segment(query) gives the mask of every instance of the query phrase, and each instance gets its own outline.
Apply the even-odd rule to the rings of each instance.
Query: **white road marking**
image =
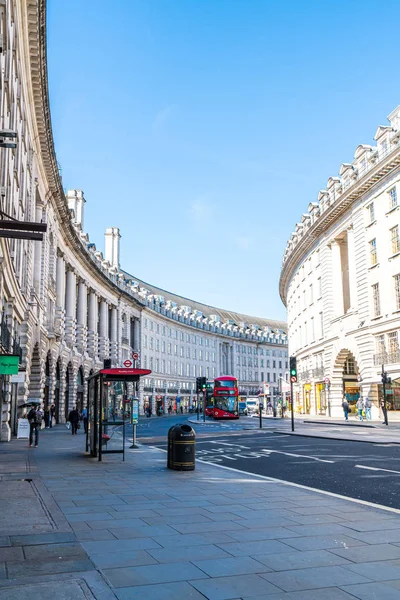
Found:
[[[225,442],[215,441],[209,441],[208,443],[223,445],[227,446],[231,446],[244,449],[250,449],[250,447],[244,446],[242,445]]]
[[[317,462],[330,463],[334,465],[335,461],[322,459],[312,456],[304,455],[300,454],[290,453],[282,451],[266,449],[260,449],[261,452],[270,453],[276,453],[298,458],[304,458],[317,461]]]
[[[364,465],[355,465],[356,468],[364,469],[369,470],[376,471],[380,471],[392,473],[400,474],[400,471],[395,470],[391,470],[382,468],[372,467]]]
[[[299,484],[281,479],[266,476],[247,472],[239,469],[209,462],[198,458],[198,462],[199,462],[244,475],[248,478],[244,481],[248,481],[250,477],[263,480],[269,483],[280,483],[280,484],[301,489],[336,498],[380,510],[397,514],[400,514],[400,509],[389,507],[383,505],[349,497],[339,494]],[[159,450],[166,454],[167,450],[156,446],[150,446],[151,448]]]

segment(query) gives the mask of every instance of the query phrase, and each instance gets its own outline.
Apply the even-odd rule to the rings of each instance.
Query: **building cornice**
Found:
[[[345,192],[341,194],[335,202],[317,218],[310,228],[304,231],[303,235],[292,250],[287,256],[282,268],[279,283],[279,290],[282,301],[286,307],[286,297],[288,284],[296,268],[303,258],[321,236],[325,232],[341,218],[355,202],[359,200],[365,193],[371,191],[375,186],[379,185],[389,172],[392,172],[400,167],[400,146],[396,145],[394,149],[384,158],[371,169]]]
[[[35,136],[34,141],[37,147],[36,157],[39,169],[43,171],[48,185],[48,190],[46,200],[50,201],[56,213],[60,229],[65,245],[70,247],[87,270],[94,276],[116,296],[122,295],[138,308],[142,307],[141,302],[122,289],[114,282],[96,264],[83,246],[73,225],[64,192],[56,158],[52,128],[48,85],[46,19],[46,0],[20,0],[20,8],[22,17],[26,22],[26,27],[21,28],[21,35],[27,35],[25,58],[27,62],[26,67],[29,71],[27,78],[29,88],[28,93],[32,100]]]

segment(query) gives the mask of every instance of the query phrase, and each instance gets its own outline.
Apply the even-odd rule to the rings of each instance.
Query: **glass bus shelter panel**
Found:
[[[88,384],[88,403],[87,407],[88,413],[88,427],[86,437],[86,449],[93,457],[97,456],[98,446],[98,437],[100,424],[99,413],[100,391],[100,378],[90,378]]]
[[[104,391],[103,398],[103,410],[102,419],[104,423],[111,423],[124,420],[125,407],[124,407],[126,396],[126,381],[105,381],[103,391]]]
[[[125,425],[128,418],[129,420],[130,403],[127,399],[127,382],[124,380],[103,380],[102,389],[101,416],[100,456],[105,453],[124,453],[125,441]]]

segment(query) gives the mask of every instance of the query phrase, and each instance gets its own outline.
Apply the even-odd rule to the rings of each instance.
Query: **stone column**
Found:
[[[55,332],[59,334],[64,330],[65,314],[65,288],[66,284],[65,277],[65,264],[64,259],[62,255],[57,255],[56,278],[56,299],[55,322]]]
[[[108,330],[108,304],[103,298],[100,304],[100,319],[99,342],[99,355],[101,359],[108,358],[109,349]]]
[[[88,317],[87,347],[88,354],[93,358],[97,358],[98,354],[98,338],[97,327],[98,313],[97,315],[98,307],[98,302],[96,294],[94,290],[90,290],[89,296]]]
[[[118,360],[118,319],[117,308],[112,306],[111,313],[111,332],[110,349],[110,353],[113,364],[116,364]]]
[[[131,342],[133,349],[139,351],[140,349],[140,323],[139,319],[135,317],[134,319],[133,317],[133,339],[131,339]]]
[[[342,277],[341,260],[340,243],[336,240],[331,241],[332,265],[332,280],[333,284],[332,293],[334,293],[334,300],[333,305],[334,309],[334,313],[336,317],[343,315],[343,294]]]
[[[76,276],[74,271],[70,268],[67,272],[66,281],[65,310],[65,340],[68,346],[73,347],[75,343],[76,327]]]
[[[84,281],[80,280],[78,284],[78,293],[77,316],[77,347],[81,350],[82,354],[86,350],[87,338],[87,287]]]
[[[348,252],[349,283],[350,305],[350,309],[356,310],[358,305],[357,298],[357,282],[356,271],[355,256],[354,237],[354,233],[353,226],[350,226],[347,230]]]

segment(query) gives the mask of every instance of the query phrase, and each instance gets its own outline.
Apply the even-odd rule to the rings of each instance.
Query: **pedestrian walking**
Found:
[[[77,431],[79,426],[79,422],[80,418],[79,413],[75,406],[74,406],[72,410],[70,412],[68,418],[68,420],[71,424],[72,431],[72,435],[77,434]]]
[[[52,428],[53,424],[53,419],[55,419],[55,413],[56,411],[55,406],[53,403],[50,408],[50,416],[49,427]]]
[[[33,435],[35,432],[35,447],[38,447],[39,436],[39,432],[41,428],[41,425],[43,420],[44,414],[39,405],[39,406],[31,408],[27,416],[30,427],[29,442],[30,448],[33,444]]]
[[[84,408],[82,412],[82,417],[84,429],[84,433],[86,434],[88,430],[88,415],[87,408]]]
[[[45,428],[49,428],[50,415],[50,411],[48,405],[44,410],[44,418]]]
[[[371,411],[371,402],[368,397],[365,397],[364,402],[364,413],[365,411],[366,420],[372,420]]]
[[[342,404],[342,407],[344,415],[346,421],[348,421],[349,405],[347,399],[344,397]]]
[[[382,424],[388,425],[387,410],[386,404],[384,398],[382,397],[381,396],[380,401],[381,409],[383,414],[384,420],[384,421]]]
[[[359,398],[356,404],[356,407],[358,412],[359,420],[362,421],[363,421],[363,414],[362,416],[363,408],[363,403],[361,399],[362,398]]]

